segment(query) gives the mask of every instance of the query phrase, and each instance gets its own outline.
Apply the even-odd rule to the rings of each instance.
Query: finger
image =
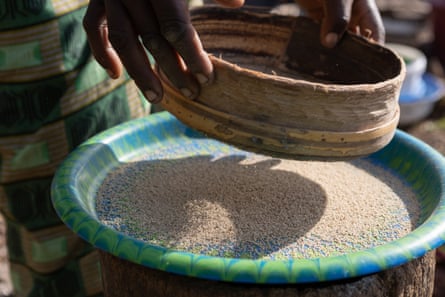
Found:
[[[117,78],[122,74],[122,65],[118,56],[112,47],[108,39],[108,30],[105,15],[105,8],[103,0],[91,0],[90,2],[83,20],[83,26],[87,35],[88,41],[94,57],[101,66],[105,68],[110,77]]]
[[[174,86],[183,93],[183,95],[192,99],[196,98],[199,93],[200,86],[198,82],[187,69],[177,52],[169,42],[162,36],[157,19],[150,2],[137,0],[131,0],[123,2],[129,12],[133,24],[136,31],[140,35],[144,45],[152,55],[156,61],[157,65],[163,73]]]
[[[353,13],[351,22],[355,23],[359,26],[360,30],[360,34],[364,36],[381,44],[383,44],[385,40],[385,30],[384,26],[383,21],[378,8],[375,2],[370,0],[365,0],[361,1],[356,1],[354,4],[352,9]]]
[[[161,83],[153,71],[148,58],[129,19],[128,13],[120,0],[105,0],[106,16],[108,21],[109,39],[113,47],[119,56],[125,68],[130,76],[149,101],[153,103],[157,103],[162,99],[163,91]]]
[[[352,6],[352,0],[325,0],[324,3],[324,17],[322,21],[321,28],[321,43],[325,46],[331,48],[335,46],[338,42],[348,27],[351,16]]]
[[[155,0],[151,2],[155,12],[160,27],[160,31],[162,35],[180,55],[189,71],[194,74],[198,81],[202,84],[210,83],[213,79],[213,66],[207,54],[204,50],[198,35],[191,23],[186,0]]]

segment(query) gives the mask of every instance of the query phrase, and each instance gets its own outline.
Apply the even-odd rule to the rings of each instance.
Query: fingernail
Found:
[[[203,74],[202,73],[198,73],[197,72],[196,77],[200,84],[204,85],[205,84],[209,82],[209,78]]]
[[[332,33],[328,33],[325,37],[325,42],[326,46],[330,47],[334,47],[337,44],[338,40],[338,34],[331,32]]]
[[[156,102],[158,98],[158,94],[154,92],[151,90],[146,90],[144,93],[145,96],[149,102]]]
[[[372,30],[368,29],[365,29],[363,34],[365,38],[366,37],[368,39],[370,39],[372,35]]]
[[[191,90],[187,88],[183,88],[179,90],[181,91],[181,92],[185,97],[192,98],[193,96],[193,94]]]
[[[115,73],[109,69],[106,69],[106,71],[109,77],[114,79],[117,78]]]

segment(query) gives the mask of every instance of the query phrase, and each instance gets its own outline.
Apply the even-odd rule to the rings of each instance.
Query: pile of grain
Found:
[[[420,210],[415,193],[394,174],[364,159],[347,162],[313,162],[278,159],[236,151],[216,156],[204,155],[162,159],[151,158],[124,164],[107,177],[97,195],[97,213],[102,222],[120,231],[153,244],[190,252],[227,257],[277,259],[322,257],[342,254],[377,246],[404,236],[418,224]]]

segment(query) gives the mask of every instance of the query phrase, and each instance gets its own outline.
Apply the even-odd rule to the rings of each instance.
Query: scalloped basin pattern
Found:
[[[421,206],[421,224],[406,236],[392,242],[372,248],[339,256],[305,259],[279,260],[256,260],[207,256],[172,250],[136,239],[119,232],[100,222],[97,216],[95,194],[109,172],[121,164],[145,152],[168,148],[173,145],[195,146],[199,154],[199,147],[196,143],[203,135],[187,127],[167,112],[162,112],[148,117],[128,122],[106,131],[87,141],[70,154],[57,171],[52,187],[52,199],[57,212],[66,225],[81,237],[98,248],[123,259],[148,267],[177,274],[215,280],[246,283],[281,284],[321,282],[355,277],[377,272],[403,264],[421,256],[443,244],[445,240],[445,160],[439,153],[424,143],[401,131],[397,131],[393,141],[383,149],[366,158],[394,171],[408,183],[418,195]]]

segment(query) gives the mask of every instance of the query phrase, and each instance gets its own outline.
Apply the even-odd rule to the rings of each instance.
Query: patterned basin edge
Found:
[[[108,130],[94,137],[80,146],[62,163],[57,172],[52,185],[52,198],[56,211],[65,224],[81,237],[98,248],[123,259],[151,268],[183,275],[215,280],[245,283],[282,284],[321,282],[350,278],[377,272],[409,262],[444,244],[445,240],[445,160],[442,155],[423,142],[399,130],[389,145],[369,157],[373,161],[381,164],[393,170],[408,182],[418,194],[421,203],[423,223],[408,235],[390,243],[373,248],[343,255],[321,258],[285,260],[255,260],[215,257],[170,250],[160,246],[155,246],[120,233],[101,223],[97,218],[95,208],[95,192],[110,170],[121,162],[136,155],[142,149],[193,141],[199,134],[183,125],[166,111],[143,118],[131,121]]]

